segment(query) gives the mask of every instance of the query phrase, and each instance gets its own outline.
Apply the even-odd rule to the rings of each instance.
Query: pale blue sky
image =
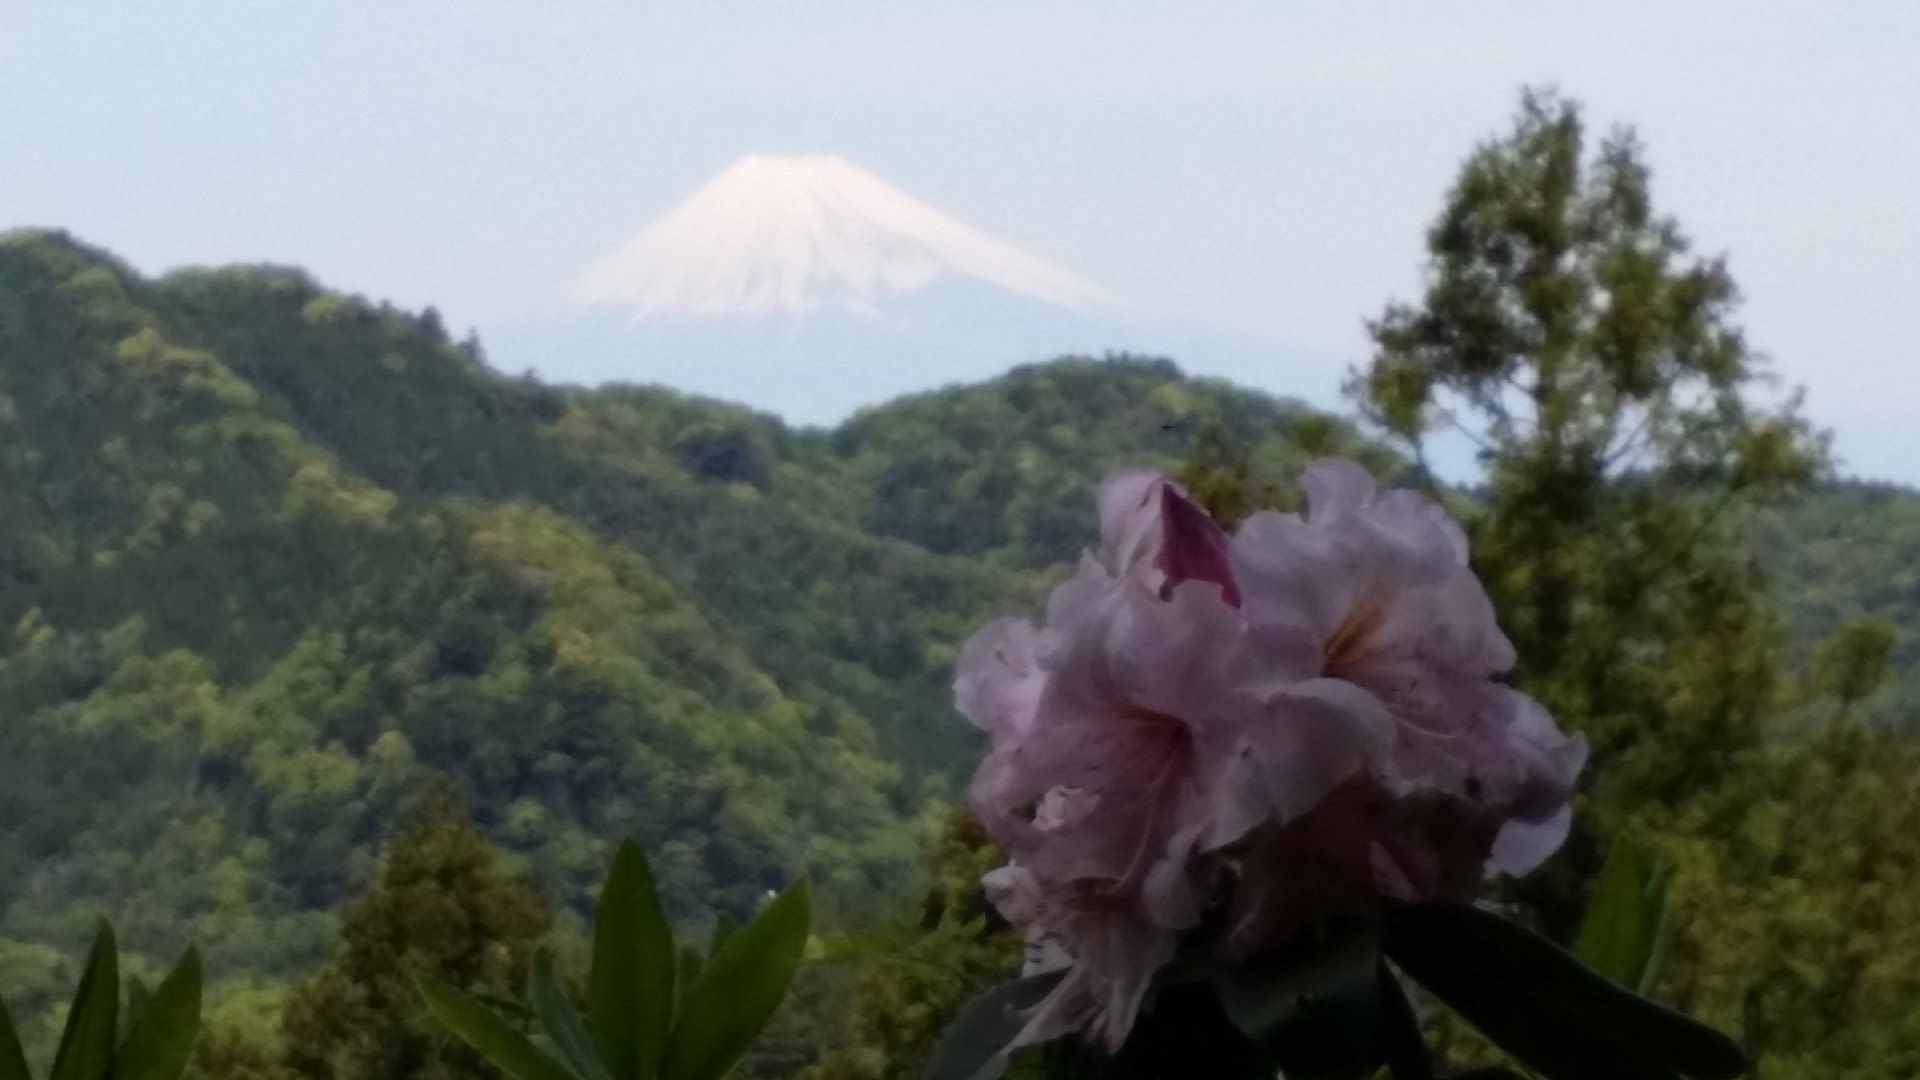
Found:
[[[979,0],[962,4],[400,0],[295,4],[245,0],[0,0],[0,225],[60,225],[147,268],[238,260],[301,263],[334,285],[412,305],[436,304],[457,328],[538,310],[590,261],[743,152],[838,152],[938,206],[1158,311],[1358,356],[1361,319],[1416,286],[1420,236],[1458,162],[1475,140],[1504,126],[1521,83],[1550,80],[1588,102],[1596,122],[1633,122],[1650,145],[1658,196],[1708,249],[1727,251],[1747,292],[1750,336],[1811,389],[1815,415],[1840,429],[1839,449],[1862,472],[1920,482],[1920,369],[1911,358],[1909,310],[1920,296],[1920,6],[1910,0],[1617,2],[1045,3]]]

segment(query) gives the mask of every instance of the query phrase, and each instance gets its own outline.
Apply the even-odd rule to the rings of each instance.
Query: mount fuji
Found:
[[[941,212],[838,156],[744,156],[589,267],[574,281],[567,309],[554,315],[484,328],[488,353],[502,369],[531,370],[549,382],[655,384],[747,405],[804,425],[833,425],[862,408],[900,395],[993,376],[1017,365],[1069,354],[1144,353],[1171,357],[1189,369],[1306,396],[1321,396],[1333,386],[1327,361],[1266,342],[1153,320],[1083,279]]]

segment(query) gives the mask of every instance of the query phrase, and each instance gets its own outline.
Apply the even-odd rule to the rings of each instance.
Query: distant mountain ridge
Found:
[[[591,268],[577,289],[583,303],[616,309],[638,321],[659,317],[798,315],[830,309],[878,316],[887,303],[944,279],[972,280],[1058,308],[1085,310],[1112,304],[1098,289],[1072,275],[925,204],[848,161],[833,155],[776,156],[753,154],[740,159]]]
[[[741,401],[800,425],[829,426],[901,394],[991,378],[1016,365],[1062,355],[1167,355],[1207,372],[1276,376],[1286,390],[1330,397],[1342,365],[1280,344],[1159,319],[1073,274],[934,208],[845,159],[830,155],[747,155],[590,266],[576,283],[570,308],[484,327],[490,357],[507,371],[532,370],[548,380],[580,385],[653,384]]]

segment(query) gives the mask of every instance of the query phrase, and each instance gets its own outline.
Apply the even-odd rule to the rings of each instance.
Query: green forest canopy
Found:
[[[177,272],[153,280],[63,234],[25,231],[0,238],[0,839],[0,985],[19,1012],[42,1014],[70,987],[73,959],[99,913],[120,926],[135,970],[150,973],[193,935],[207,952],[217,1009],[243,1013],[325,960],[336,945],[336,905],[369,882],[402,802],[432,770],[460,776],[474,820],[576,918],[617,837],[632,832],[647,845],[671,911],[691,931],[807,870],[839,921],[871,917],[920,874],[926,823],[969,766],[971,734],[951,713],[946,685],[957,645],[989,613],[1030,605],[1092,533],[1091,484],[1117,464],[1179,465],[1211,429],[1282,485],[1307,455],[1338,449],[1397,464],[1345,421],[1141,358],[1067,359],[873,408],[831,431],[798,430],[740,408],[647,388],[561,389],[493,373],[473,343],[455,344],[432,311],[413,314],[326,290],[301,273],[269,267]],[[1765,510],[1746,531],[1750,555],[1768,569],[1799,658],[1857,613],[1881,614],[1898,629],[1890,683],[1858,706],[1885,729],[1910,729],[1920,702],[1919,496],[1899,489],[1847,483]],[[1819,775],[1771,776],[1784,801]]]

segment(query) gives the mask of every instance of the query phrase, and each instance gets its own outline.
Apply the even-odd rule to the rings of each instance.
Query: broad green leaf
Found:
[[[674,1021],[677,950],[645,858],[636,842],[630,838],[621,844],[595,905],[592,956],[588,990],[588,1024],[601,1061],[614,1080],[656,1080]]]
[[[120,992],[116,941],[110,925],[103,919],[99,922],[86,967],[78,985],[50,1074],[50,1080],[102,1080],[107,1076],[113,1060]]]
[[[520,1030],[526,1030],[531,1044],[543,1054],[557,1061],[564,1062],[560,1049],[551,1038],[536,1027]]]
[[[497,1067],[518,1080],[579,1080],[565,1066],[535,1046],[531,1040],[482,1004],[457,989],[427,976],[419,976],[414,980],[430,1012],[455,1035]]]
[[[143,980],[136,976],[129,976],[127,980],[126,1004],[121,1017],[123,1028],[129,1033],[138,1024],[149,1003],[151,992]]]
[[[728,937],[738,928],[739,923],[723,911],[716,916],[708,953],[708,957],[715,955]]]
[[[1647,983],[1665,916],[1665,875],[1655,869],[1638,849],[1626,840],[1617,840],[1609,849],[1576,940],[1575,954],[1588,967],[1622,985],[1638,989]]]
[[[1481,1066],[1450,1074],[1444,1080],[1526,1080],[1521,1075],[1503,1066]]]
[[[178,1080],[186,1068],[201,1025],[203,972],[198,950],[189,947],[159,987],[150,995],[114,1059],[112,1080]]]
[[[1651,997],[1664,971],[1671,947],[1673,927],[1670,908],[1664,903],[1664,888],[1661,894],[1661,902],[1655,921],[1653,936],[1636,989],[1643,996]]]
[[[1731,1080],[1744,1072],[1747,1062],[1739,1047],[1723,1034],[1638,995],[1590,969],[1553,943],[1495,914],[1466,904],[1390,904],[1386,922],[1386,954],[1401,968],[1521,1062],[1553,1079],[1630,1077],[1665,1080],[1682,1074],[1702,1080]]]
[[[761,1032],[785,998],[810,932],[810,886],[805,878],[796,881],[746,923],[728,935],[691,984],[669,1041],[662,1074],[665,1080],[721,1080]]]
[[[543,1030],[552,1041],[562,1060],[577,1074],[587,1080],[608,1080],[607,1070],[599,1059],[591,1036],[581,1018],[560,988],[553,972],[551,951],[542,947],[534,956],[529,977],[529,1000]]]
[[[689,989],[698,976],[705,960],[704,954],[695,946],[687,945],[680,949],[677,970],[675,1002],[683,1005]]]
[[[964,1006],[945,1030],[930,1059],[926,1080],[997,1080],[1007,1067],[1006,1047],[1028,1022],[1024,1014],[1042,1002],[1064,977],[1066,971],[1054,971],[1005,982],[982,993]]]
[[[24,1053],[11,1017],[2,1001],[0,1001],[0,1080],[32,1080]]]

